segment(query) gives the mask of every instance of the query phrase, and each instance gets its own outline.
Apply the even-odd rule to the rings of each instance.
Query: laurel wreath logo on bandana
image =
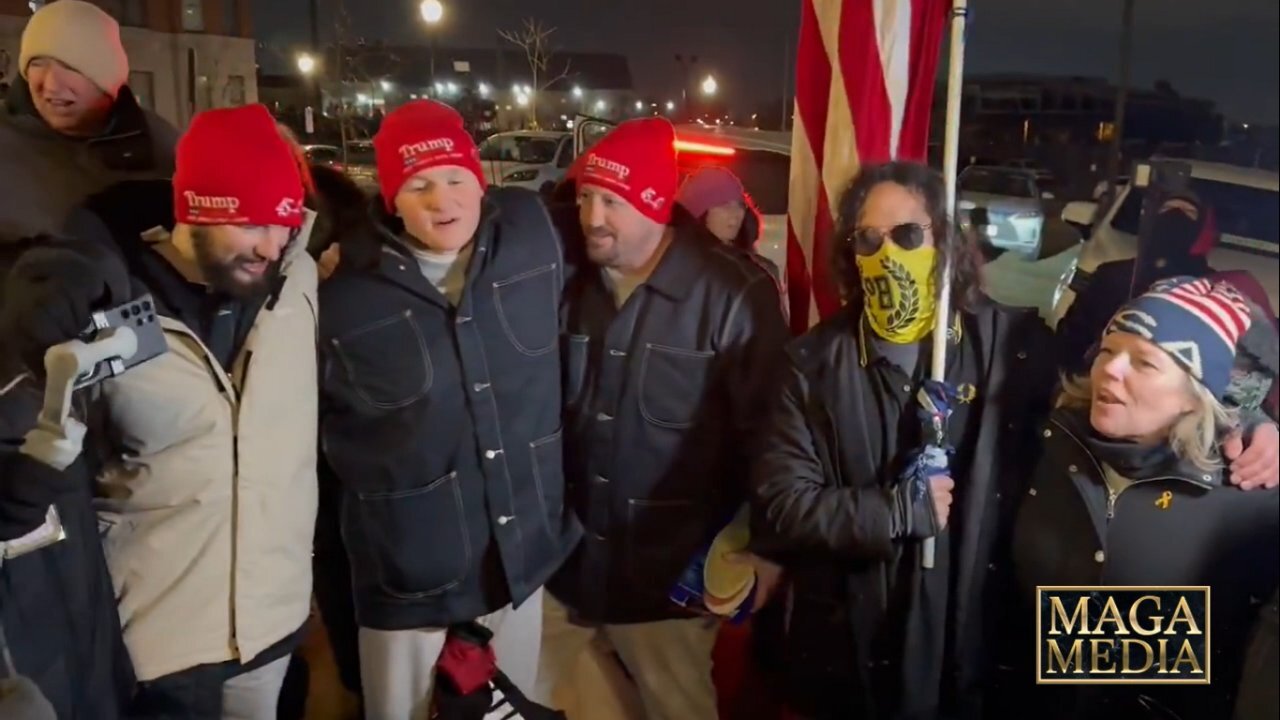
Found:
[[[877,252],[869,256],[856,256],[855,260],[863,281],[865,315],[869,325],[876,334],[888,341],[901,344],[914,343],[926,336],[932,329],[936,300],[933,289],[933,274],[936,251],[933,247],[923,247],[908,251],[886,241]]]

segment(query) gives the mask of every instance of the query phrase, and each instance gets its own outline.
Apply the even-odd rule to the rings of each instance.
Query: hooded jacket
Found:
[[[281,280],[256,310],[242,343],[226,366],[180,311],[172,275],[152,247],[168,240],[173,216],[171,183],[156,181],[121,184],[92,197],[76,219],[77,235],[119,250],[135,282],[154,293],[169,352],[103,384],[90,432],[103,465],[97,476],[104,548],[115,586],[126,641],[140,680],[147,681],[200,665],[233,661],[248,663],[269,651],[274,652],[304,624],[310,611],[312,546],[317,498],[316,268],[305,248],[312,215],[282,257]]]

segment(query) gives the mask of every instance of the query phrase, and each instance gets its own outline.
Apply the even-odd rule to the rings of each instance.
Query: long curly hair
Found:
[[[939,173],[924,164],[895,161],[864,167],[842,194],[838,207],[839,215],[833,236],[831,261],[834,274],[846,303],[861,304],[864,294],[862,280],[855,261],[851,239],[870,193],[879,184],[888,182],[900,185],[923,199],[929,216],[938,254],[934,270],[936,287],[940,287],[943,273],[949,258],[952,266],[951,303],[954,311],[967,311],[982,298],[981,255],[974,237],[966,233],[947,216],[945,183]]]

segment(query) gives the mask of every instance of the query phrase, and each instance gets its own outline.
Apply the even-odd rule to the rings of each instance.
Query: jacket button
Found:
[[[1043,437],[1048,438],[1052,436],[1052,431],[1046,428],[1043,432]]]
[[[1021,360],[1025,360],[1027,357],[1027,353],[1024,351],[1019,351],[1016,355],[1017,359]]]
[[[903,390],[906,394],[911,392],[911,385],[908,384],[903,386]]]
[[[489,383],[478,382],[473,385],[473,389],[476,393],[484,391],[490,387]]]
[[[1072,464],[1068,466],[1068,468],[1069,472],[1074,473],[1078,472],[1078,466]]]
[[[507,525],[514,517],[508,516],[498,516],[497,521],[498,525],[503,526]]]
[[[504,451],[501,450],[487,450],[484,455],[486,459],[493,460]]]
[[[1101,550],[1097,550],[1094,555],[1094,558],[1097,563],[1103,563],[1105,560],[1105,553]]]

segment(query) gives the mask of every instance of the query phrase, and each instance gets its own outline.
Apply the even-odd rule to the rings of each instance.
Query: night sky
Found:
[[[714,71],[727,98],[737,111],[754,111],[761,103],[780,98],[798,27],[800,0],[445,0],[446,12],[439,43],[444,46],[494,47],[497,29],[517,28],[524,17],[534,17],[557,27],[556,44],[567,50],[625,52],[638,90],[659,100],[676,94],[678,71],[672,56],[678,52],[698,55],[704,71]],[[1280,83],[1280,4],[1273,0],[1137,0],[1134,70],[1135,85],[1150,87],[1156,80],[1166,79],[1182,94],[1213,99],[1231,119],[1274,124],[1280,116],[1277,88]],[[1121,0],[970,0],[972,26],[969,37],[967,71],[974,73],[1016,72],[1115,77],[1117,69]],[[257,37],[268,44],[259,59],[268,72],[288,72],[290,53],[308,38],[307,0],[273,0],[254,4]],[[425,27],[419,20],[416,0],[343,0],[350,13],[354,34],[395,43],[425,41]],[[320,0],[322,39],[331,39],[339,0]]]

